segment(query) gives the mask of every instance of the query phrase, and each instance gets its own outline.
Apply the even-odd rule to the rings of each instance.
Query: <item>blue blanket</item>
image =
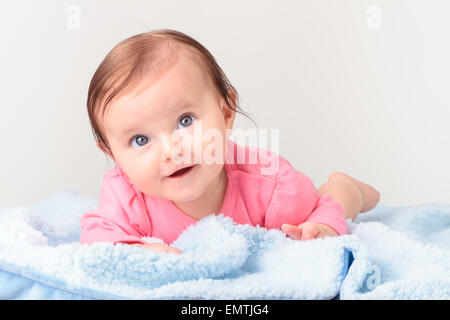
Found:
[[[236,224],[229,218],[222,215],[206,217],[180,235],[173,245],[183,251],[182,255],[157,253],[133,246],[98,243],[89,246],[79,244],[79,219],[84,212],[97,206],[97,201],[66,191],[51,195],[32,207],[0,208],[0,298],[7,299],[330,299],[338,295],[342,299],[450,299],[450,205],[434,204],[409,207],[390,207],[379,205],[369,212],[360,215],[354,223],[348,221],[351,235],[306,241],[297,241],[287,238],[281,231]]]

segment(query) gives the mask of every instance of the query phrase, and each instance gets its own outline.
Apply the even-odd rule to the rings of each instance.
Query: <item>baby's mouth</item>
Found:
[[[175,172],[168,177],[172,178],[179,177],[184,175],[188,173],[188,172],[192,170],[192,168],[196,165],[192,165],[194,166],[186,167]]]

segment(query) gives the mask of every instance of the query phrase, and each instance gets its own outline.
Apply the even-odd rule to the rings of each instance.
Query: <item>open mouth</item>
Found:
[[[192,166],[188,167],[187,167],[179,170],[170,175],[169,177],[173,178],[176,177],[184,176],[185,175],[192,170],[195,165]]]

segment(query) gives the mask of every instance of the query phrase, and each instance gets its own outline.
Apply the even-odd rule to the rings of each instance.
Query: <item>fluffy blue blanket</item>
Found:
[[[390,207],[379,205],[369,212],[360,215],[354,223],[348,221],[351,235],[306,241],[297,241],[287,238],[281,231],[236,224],[230,219],[222,215],[206,217],[185,231],[172,245],[184,251],[182,255],[157,253],[133,246],[98,243],[89,246],[79,244],[79,219],[84,212],[97,206],[98,201],[65,191],[54,194],[31,207],[3,208],[0,212],[0,298],[5,299],[250,299],[330,299],[339,295],[340,299],[450,299],[450,205],[434,204],[406,207]]]

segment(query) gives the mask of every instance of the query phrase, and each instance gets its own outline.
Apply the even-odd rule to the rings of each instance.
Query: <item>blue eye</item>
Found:
[[[191,115],[185,115],[181,118],[180,118],[179,123],[182,127],[186,127],[191,126],[195,118]],[[177,128],[181,129],[180,127]]]
[[[142,135],[138,135],[132,138],[132,146],[135,147],[141,147],[148,143],[148,138]],[[135,144],[136,142],[136,146]]]

